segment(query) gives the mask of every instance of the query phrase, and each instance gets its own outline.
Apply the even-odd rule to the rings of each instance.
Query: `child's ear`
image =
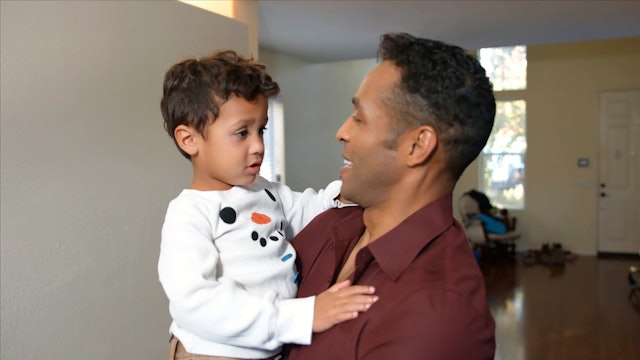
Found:
[[[192,157],[197,154],[198,150],[197,141],[197,133],[195,129],[191,127],[184,125],[178,125],[174,131],[175,140],[178,145],[181,149]]]
[[[432,127],[424,125],[419,127],[416,129],[411,131],[409,139],[410,147],[407,159],[408,165],[415,166],[422,164],[434,153],[437,143],[437,135]]]

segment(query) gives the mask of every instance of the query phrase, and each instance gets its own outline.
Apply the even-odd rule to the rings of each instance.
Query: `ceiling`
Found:
[[[259,46],[314,62],[326,62],[370,58],[375,56],[380,35],[390,32],[407,32],[413,35],[444,41],[469,49],[522,44],[532,45],[640,36],[640,1],[547,1],[503,0],[495,1],[483,0],[469,1],[341,0],[259,0]]]

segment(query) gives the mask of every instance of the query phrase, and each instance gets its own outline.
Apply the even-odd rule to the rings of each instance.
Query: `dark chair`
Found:
[[[500,210],[500,219],[504,224],[507,232],[503,234],[497,234],[488,232],[483,222],[476,217],[480,212],[480,206],[476,198],[465,192],[459,200],[459,209],[468,240],[473,248],[481,251],[482,257],[505,257],[514,258],[516,249],[516,240],[521,237],[521,233],[516,230],[516,226],[517,218],[510,215],[506,209]]]

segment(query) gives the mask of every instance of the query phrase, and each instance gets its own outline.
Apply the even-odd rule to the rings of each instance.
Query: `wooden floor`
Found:
[[[629,300],[630,286],[628,280],[629,266],[640,265],[640,257],[580,257],[562,266],[551,267],[540,264],[524,265],[520,254],[515,261],[490,262],[484,261],[480,264],[485,277],[489,302],[496,324],[496,360],[569,360],[573,359],[640,360],[640,306],[637,301]]]

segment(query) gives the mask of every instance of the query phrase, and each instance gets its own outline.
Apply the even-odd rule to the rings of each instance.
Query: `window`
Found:
[[[277,97],[269,100],[268,118],[267,129],[264,134],[264,139],[265,153],[261,169],[261,176],[271,181],[284,183],[284,127],[283,104],[281,98]]]
[[[526,90],[526,84],[527,65],[526,54],[526,46],[514,46],[512,47],[490,48],[481,49],[479,53],[479,58],[482,66],[483,66],[494,86],[494,91],[517,90]]]
[[[494,89],[496,100],[496,116],[493,130],[487,143],[479,157],[479,187],[492,201],[498,207],[510,209],[523,209],[525,204],[524,192],[525,182],[525,161],[527,144],[526,135],[526,103],[525,99],[527,62],[525,45],[509,47],[480,49],[479,53],[480,61],[494,85]]]

